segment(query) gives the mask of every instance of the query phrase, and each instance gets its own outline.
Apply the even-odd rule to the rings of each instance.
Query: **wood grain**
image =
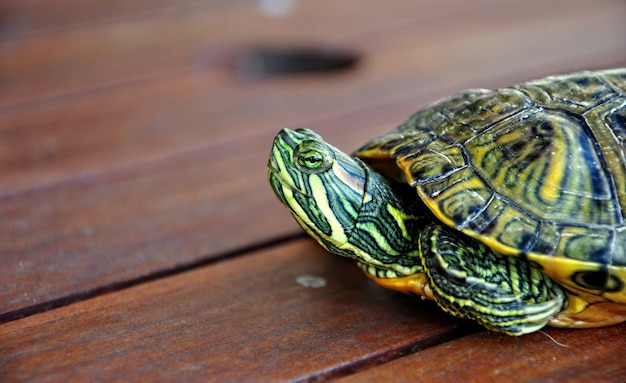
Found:
[[[38,34],[49,33],[60,30],[80,29],[86,26],[117,22],[140,17],[148,17],[157,13],[189,12],[199,8],[210,9],[214,10],[242,2],[237,0],[219,1],[175,0],[161,0],[157,2],[149,0],[119,1],[109,2],[66,0],[35,0],[13,1],[8,0],[0,3],[0,13],[2,22],[0,24],[0,39],[7,40]]]
[[[512,28],[507,38],[519,37],[518,52],[497,41],[503,37],[488,28],[478,29],[480,18],[491,18],[478,12],[470,23],[465,13],[446,15],[446,22],[468,27],[462,38],[434,21],[418,23],[412,18],[399,26],[355,35],[355,40],[372,48],[357,73],[325,78],[303,78],[290,81],[240,83],[221,72],[177,74],[163,79],[23,105],[0,112],[0,167],[4,176],[0,181],[5,196],[0,201],[3,266],[0,270],[4,294],[0,315],[10,319],[32,305],[44,307],[71,296],[83,296],[140,278],[203,262],[296,232],[295,224],[273,198],[265,180],[265,163],[272,136],[279,127],[305,125],[317,130],[342,149],[351,150],[366,139],[392,127],[418,107],[449,92],[471,86],[503,86],[532,77],[519,75],[525,67],[539,64],[545,74],[561,70],[575,54],[579,66],[585,59],[597,61],[598,50],[604,60],[626,60],[626,49],[613,49],[625,41],[607,38],[619,21],[607,8],[595,7],[590,12],[608,20],[596,29],[586,29],[585,36],[601,43],[581,45],[578,33],[564,33],[580,24],[567,16],[554,27],[554,14],[535,20],[537,33],[532,39],[520,33],[524,15],[493,8],[511,20],[494,22],[494,28]],[[474,67],[465,68],[466,45],[471,37],[483,65],[478,72]],[[562,31],[561,48],[550,55],[542,34],[555,28]],[[435,38],[412,40],[420,30]],[[528,53],[534,50],[547,53],[537,57]],[[278,224],[263,225],[269,216]],[[398,16],[403,8],[389,13]],[[435,63],[452,63],[449,67]]]
[[[69,94],[59,99],[24,104],[0,112],[0,191],[5,193],[60,181],[72,176],[149,159],[166,157],[187,150],[227,140],[236,145],[240,136],[262,131],[270,134],[282,127],[310,125],[320,119],[366,109],[385,103],[413,100],[407,108],[383,124],[351,133],[351,148],[399,122],[418,107],[454,91],[469,87],[501,87],[516,82],[557,72],[604,67],[626,62],[625,40],[614,38],[624,26],[618,12],[608,7],[593,7],[590,11],[598,26],[580,31],[578,19],[570,16],[514,12],[507,8],[500,10],[496,7],[498,23],[489,23],[494,14],[448,16],[445,23],[410,21],[376,33],[372,30],[355,35],[345,43],[362,53],[362,62],[355,73],[343,76],[315,77],[288,81],[241,83],[226,69],[199,70],[184,69],[174,74],[138,81],[116,74],[117,86],[101,89],[94,83],[93,76],[80,71],[92,66],[78,64],[76,69],[68,68],[67,75],[77,82],[79,78],[95,90],[85,93]],[[7,76],[2,94],[10,98],[20,93],[19,89],[10,90],[11,82],[20,87],[44,87],[28,94],[42,95],[48,92],[59,92],[59,88],[6,67],[0,74]],[[537,33],[529,35],[523,31],[525,20],[532,20]],[[31,61],[15,55],[15,65],[22,68]],[[56,58],[45,56],[48,61],[38,72],[44,72]],[[462,35],[450,30],[450,23],[465,31]],[[544,35],[558,35],[554,40],[546,41]],[[60,76],[41,75],[56,82]],[[161,45],[164,54],[171,55],[166,45]],[[81,34],[87,42],[96,36]],[[580,13],[587,9],[581,3],[577,3]],[[146,67],[163,66],[159,60]],[[38,41],[35,46],[47,45],[45,41]],[[468,56],[469,46],[476,53]]]
[[[110,381],[123,376],[127,380],[239,382],[248,380],[263,381],[290,381],[313,376],[320,378],[343,374],[366,364],[376,363],[444,341],[460,333],[459,323],[439,312],[432,303],[380,289],[364,276],[353,263],[328,254],[310,239],[300,240],[138,286],[0,326],[0,371],[3,381]],[[325,282],[323,287],[306,287],[296,281],[301,276],[309,276]]]
[[[488,333],[442,314],[433,304],[385,291],[372,284],[350,262],[330,256],[304,237],[285,209],[273,197],[266,180],[266,160],[274,133],[282,127],[310,127],[346,152],[402,121],[414,110],[452,92],[472,87],[495,88],[555,73],[626,65],[626,3],[619,0],[492,1],[343,0],[339,2],[299,1],[293,13],[278,19],[261,14],[255,1],[202,0],[110,2],[72,0],[25,0],[0,3],[0,340],[0,381],[180,380],[185,381],[316,381],[332,379],[458,380],[479,381],[526,377],[530,380],[624,380],[622,326],[588,331],[547,330],[568,348],[559,347],[541,333],[518,339]],[[231,63],[238,53],[263,45],[346,49],[361,56],[353,71],[325,75],[287,77],[253,81],[238,76]],[[325,278],[326,287],[304,288],[294,278],[308,274]]]
[[[377,381],[411,382],[425,380],[432,382],[448,382],[452,381],[475,382],[498,381],[533,382],[551,381],[556,382],[623,382],[626,378],[626,369],[622,362],[626,356],[626,341],[623,336],[626,324],[607,328],[574,331],[570,330],[546,329],[545,334],[537,333],[519,338],[512,338],[501,334],[485,333],[470,335],[350,376],[337,381],[344,383],[352,382]]]
[[[392,23],[415,6],[409,1],[399,1],[395,7],[385,7],[371,2],[366,17],[355,17],[354,11],[361,7],[361,1],[347,0],[340,6],[321,5],[312,1],[303,2],[289,18],[274,18],[265,16],[255,8],[254,2],[236,3],[230,6],[198,6],[183,13],[175,9],[126,19],[122,18],[113,23],[90,23],[79,29],[59,30],[10,40],[0,45],[4,51],[11,54],[5,56],[0,67],[5,91],[0,97],[0,106],[42,97],[50,97],[144,79],[149,79],[180,71],[186,71],[195,66],[195,59],[205,57],[218,48],[232,49],[251,44],[307,44],[311,43],[336,44],[344,41],[344,37],[371,33],[388,23]],[[378,23],[370,22],[373,15],[377,17]],[[442,6],[434,6],[436,13]],[[318,28],[322,21],[325,28]],[[420,13],[412,12],[420,17]]]
[[[348,46],[354,49],[367,48],[370,42],[393,35],[408,45],[406,52],[418,53],[431,67],[452,66],[479,68],[487,58],[493,60],[506,59],[507,64],[515,63],[514,56],[521,55],[540,60],[543,56],[565,51],[571,60],[582,57],[587,49],[597,49],[607,44],[620,46],[624,42],[616,37],[625,31],[616,8],[625,6],[617,0],[601,2],[592,7],[582,0],[525,3],[480,1],[464,5],[455,0],[434,3],[426,2],[398,1],[396,6],[389,7],[370,2],[366,8],[357,0],[345,0],[341,5],[329,9],[313,1],[304,2],[290,18],[278,19],[265,17],[251,6],[207,7],[183,12],[163,12],[111,23],[93,23],[80,29],[61,30],[13,39],[1,43],[0,77],[4,90],[0,96],[0,108],[20,103],[141,81],[150,81],[176,73],[203,68],[203,59],[223,50],[237,50],[253,44]],[[420,49],[422,43],[443,41],[458,43],[456,49],[463,53],[464,60],[438,60],[431,48]],[[562,44],[571,39],[577,40],[579,49],[573,50]],[[578,17],[583,15],[590,27],[581,29]],[[489,49],[490,57],[484,57],[483,49]],[[532,20],[531,31],[526,20]],[[396,45],[386,43],[388,48]]]

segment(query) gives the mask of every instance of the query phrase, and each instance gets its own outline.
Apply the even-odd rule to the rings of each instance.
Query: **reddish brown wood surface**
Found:
[[[148,283],[0,326],[0,375],[21,379],[65,381],[72,378],[85,381],[112,380],[121,376],[130,381],[142,380],[193,381],[294,380],[310,376],[336,375],[357,367],[388,359],[447,340],[457,331],[454,320],[434,310],[431,303],[380,289],[362,275],[352,263],[325,253],[310,240],[300,239],[291,243]],[[307,287],[297,283],[298,278],[307,276],[323,281],[325,286]]]
[[[544,333],[537,333],[519,338],[511,338],[501,334],[481,333],[470,335],[393,361],[339,380],[343,383],[353,382],[374,381],[412,382],[424,380],[435,382],[459,381],[470,382],[508,381],[523,382],[626,382],[626,368],[622,362],[626,357],[626,324],[608,328],[573,331],[569,330],[546,329]]]
[[[626,3],[618,0],[591,2],[581,0],[529,1],[376,1],[346,0],[335,2],[299,1],[291,14],[279,19],[263,15],[252,1],[178,1],[88,2],[76,0],[31,0],[0,3],[0,363],[0,381],[115,380],[121,378],[201,381],[367,379],[427,377],[485,380],[522,375],[543,380],[579,378],[623,380],[621,327],[584,331],[548,331],[571,348],[558,348],[541,334],[515,339],[483,332],[461,337],[476,328],[445,317],[431,304],[377,289],[347,262],[327,256],[311,241],[293,237],[301,232],[267,187],[265,166],[273,135],[279,128],[305,126],[317,130],[339,147],[350,151],[369,138],[394,126],[417,108],[455,91],[470,87],[498,87],[558,72],[626,66]],[[333,74],[250,80],[238,77],[231,64],[238,53],[262,45],[337,48],[358,54],[361,60],[353,70]],[[325,288],[307,289],[294,282],[302,274],[320,275],[328,280]],[[458,372],[458,359],[474,359],[472,367]]]
[[[370,137],[395,125],[416,108],[450,92],[472,86],[495,87],[559,71],[602,66],[597,55],[610,64],[624,58],[626,42],[614,37],[623,24],[611,2],[590,8],[585,3],[569,2],[565,16],[557,12],[556,5],[537,2],[543,13],[509,3],[474,6],[419,8],[407,16],[407,3],[399,2],[397,7],[367,8],[379,23],[344,16],[343,42],[363,55],[362,63],[353,74],[271,81],[240,82],[226,69],[198,71],[181,67],[174,74],[138,81],[128,73],[105,77],[116,84],[103,89],[96,81],[91,67],[69,60],[76,52],[61,43],[41,72],[65,65],[77,66],[62,73],[83,86],[92,86],[92,92],[67,93],[71,90],[42,82],[19,71],[1,71],[16,88],[3,94],[12,97],[28,88],[34,97],[60,91],[58,97],[26,102],[0,111],[0,166],[2,170],[0,210],[7,218],[0,236],[6,254],[0,276],[6,282],[6,298],[0,305],[0,315],[10,315],[17,310],[116,285],[183,265],[197,263],[294,232],[293,222],[262,228],[263,217],[274,216],[289,219],[265,185],[265,162],[273,134],[283,126],[306,126],[314,128],[348,151]],[[136,44],[162,44],[148,70],[166,72],[164,58],[173,55],[166,40],[160,41],[156,32],[140,38],[127,37]],[[80,28],[85,60],[92,59],[89,49],[102,33],[111,33],[120,26],[113,22]],[[607,20],[581,32],[575,6],[590,16]],[[49,35],[65,35],[75,38],[76,30],[52,30],[26,38],[45,46]],[[106,62],[122,60],[129,68],[137,65],[117,49]],[[35,65],[17,52],[1,62]],[[154,20],[146,14],[137,23],[155,23],[168,14],[167,7]],[[553,49],[554,41],[544,39],[547,33],[558,33],[560,50]],[[232,45],[241,49],[259,40],[248,35],[249,42]],[[228,40],[232,35],[224,33],[210,41]],[[21,47],[24,38],[15,38],[10,44]],[[222,13],[206,13],[221,23]],[[255,12],[248,8],[240,17],[251,17]],[[451,23],[464,30],[461,34],[450,28]],[[246,37],[245,32],[234,28],[232,33]],[[269,35],[281,43],[289,38]],[[313,6],[310,15],[324,11]],[[532,19],[532,32],[524,31]],[[217,8],[234,12],[231,6]],[[59,77],[51,76],[49,81],[61,81]],[[307,19],[301,10],[296,17]],[[175,12],[175,19],[187,13]]]
[[[556,7],[537,0],[536,7],[493,4],[460,12],[457,8],[432,10],[416,8],[412,18],[395,12],[397,23],[390,17],[375,24],[368,20],[355,19],[362,28],[346,26],[350,32],[331,34],[343,36],[342,44],[362,54],[362,63],[351,75],[269,82],[241,83],[223,66],[194,67],[186,59],[196,57],[202,63],[223,57],[222,51],[234,52],[260,43],[295,44],[285,37],[246,36],[246,41],[227,41],[230,35],[182,34],[178,39],[202,39],[202,53],[188,48],[176,69],[168,69],[165,61],[173,55],[167,41],[161,41],[156,30],[137,40],[136,44],[157,45],[155,55],[149,54],[150,64],[133,62],[120,51],[125,45],[113,44],[115,52],[95,66],[74,61],[76,55],[91,59],[89,48],[97,50],[98,33],[114,33],[115,24],[100,26],[103,32],[88,29],[57,32],[59,40],[80,39],[83,47],[58,46],[47,56],[35,48],[48,45],[45,34],[31,37],[27,45],[20,38],[5,44],[0,65],[5,103],[0,102],[0,130],[3,146],[13,149],[0,152],[1,192],[49,183],[81,173],[188,150],[190,145],[208,147],[216,142],[238,144],[238,136],[264,131],[269,137],[279,127],[307,124],[324,117],[343,115],[384,103],[412,100],[405,110],[381,126],[372,125],[346,142],[353,146],[400,121],[415,109],[453,91],[469,87],[496,87],[557,72],[618,65],[624,54],[624,40],[616,37],[626,32],[612,2],[590,8],[582,3],[563,1],[569,11],[576,3],[588,18],[600,20],[594,26],[582,29],[576,16],[558,13]],[[80,86],[94,91],[72,93],[67,82],[54,73],[42,73],[59,69]],[[136,76],[102,67],[122,64],[149,77],[139,81]],[[10,108],[22,92],[30,97],[56,96],[39,102],[22,102],[19,107]],[[331,38],[305,38],[306,44],[333,45]],[[20,47],[32,44],[40,59],[36,61]],[[95,83],[95,70],[101,70],[106,84]],[[532,20],[533,34],[526,30],[528,20]],[[336,125],[329,124],[325,132],[337,131]],[[546,35],[557,35],[559,39],[546,41]],[[221,14],[212,14],[214,19],[221,20]],[[451,30],[450,23],[463,32]],[[283,24],[273,27],[284,31]]]

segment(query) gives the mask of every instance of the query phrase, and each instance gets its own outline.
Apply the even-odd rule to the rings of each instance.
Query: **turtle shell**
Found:
[[[503,254],[525,257],[539,266],[550,276],[570,289],[626,304],[626,68],[549,77],[499,90],[469,90],[441,100],[416,113],[396,129],[371,141],[354,154],[389,177],[405,181],[416,188],[418,195],[440,221],[484,243]]]

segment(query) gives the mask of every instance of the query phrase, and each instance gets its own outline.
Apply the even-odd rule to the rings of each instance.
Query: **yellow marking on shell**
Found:
[[[520,255],[520,250],[516,247],[506,245],[500,242],[496,238],[489,236],[481,235],[469,230],[465,229],[462,232],[473,238],[477,239],[495,251],[501,254],[508,255]]]
[[[429,196],[420,188],[417,188],[417,192],[423,202],[424,201],[427,206],[440,221],[451,227],[454,227],[454,222],[444,214],[439,208],[437,204],[433,202]]]
[[[593,272],[598,270],[599,266],[598,264],[590,262],[584,262],[579,260],[561,257],[548,256],[534,253],[528,253],[527,258],[531,261],[543,266],[543,271],[554,279],[561,281],[576,290],[577,286],[573,281],[570,280],[572,274],[577,271],[588,271]]]
[[[624,283],[626,280],[626,267],[620,266],[609,266],[608,268],[611,275],[616,281],[621,283],[622,289],[620,290],[614,290],[610,292],[605,293],[604,296],[611,301],[618,302],[622,304],[626,304],[626,293]]]
[[[559,147],[554,150],[550,163],[547,167],[547,174],[543,183],[539,191],[539,195],[543,201],[551,203],[557,202],[560,196],[560,186],[562,183],[565,173],[567,159],[566,150]],[[558,144],[558,141],[553,144]]]
[[[465,180],[466,187],[472,189],[486,189],[487,187],[483,181],[478,177],[472,177],[472,178]]]
[[[542,265],[543,271],[555,280],[566,286],[572,292],[568,292],[568,306],[554,318],[549,324],[555,327],[586,328],[606,326],[620,323],[626,321],[626,307],[623,292],[615,293],[606,293],[599,295],[591,291],[587,291],[579,287],[571,278],[572,274],[583,271],[597,271],[599,266],[592,262],[584,262],[579,260],[545,256],[531,253],[527,255],[527,259]],[[614,272],[613,267],[609,267],[610,271]]]
[[[479,240],[497,252],[507,255],[520,255],[520,250],[516,247],[506,245],[497,240],[495,237],[483,235],[467,229],[462,229],[461,232],[471,237]],[[417,191],[421,199],[426,202],[426,204],[439,221],[452,228],[456,228],[455,223],[440,210],[438,204],[431,201],[429,197],[425,195],[419,187]]]
[[[572,276],[578,272],[598,272],[602,266],[594,262],[587,262],[577,259],[544,255],[529,252],[526,256],[528,260],[536,263],[542,266],[542,271],[555,280],[564,285],[569,289],[579,294],[586,296],[594,296],[598,299],[605,300],[593,291],[585,289],[572,280]]]
[[[626,321],[626,305],[608,301],[603,301],[601,297],[585,293],[577,295],[568,294],[568,306],[554,317],[548,324],[553,327],[576,328],[587,328],[600,327],[618,324]]]

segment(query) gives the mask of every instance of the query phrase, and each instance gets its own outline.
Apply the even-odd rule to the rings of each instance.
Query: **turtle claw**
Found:
[[[531,318],[535,317],[542,318],[538,320],[541,320],[553,316],[560,311],[562,310],[563,300],[557,297],[540,303],[536,303],[528,304],[524,309],[524,314]]]
[[[515,321],[515,323],[508,327],[504,327],[497,329],[511,335],[521,335],[531,333],[537,331],[547,325],[553,317],[560,312],[563,308],[564,301],[563,297],[558,296],[549,300],[538,303],[532,302],[525,302],[522,319]]]

